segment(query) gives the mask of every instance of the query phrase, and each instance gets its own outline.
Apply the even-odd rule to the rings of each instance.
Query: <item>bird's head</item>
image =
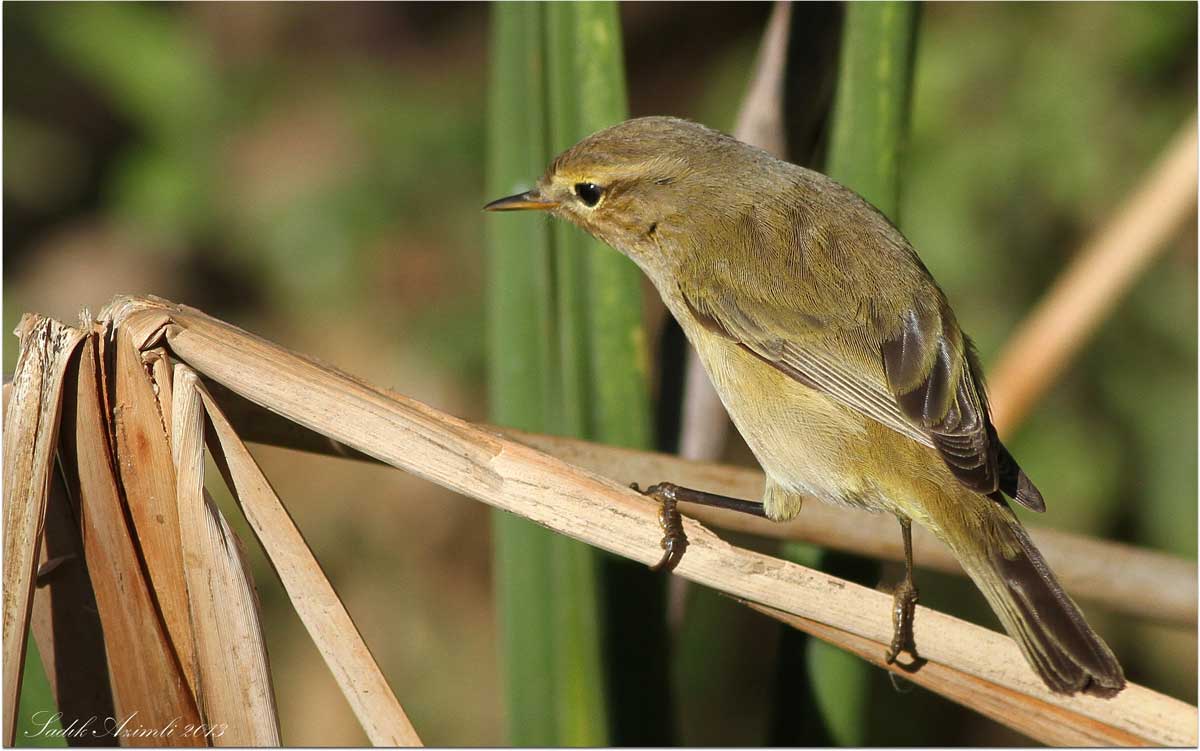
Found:
[[[646,117],[628,121],[593,134],[559,155],[531,190],[491,202],[484,208],[489,211],[542,210],[571,222],[631,257],[648,271],[660,265],[665,246],[677,244],[683,235],[726,213],[732,199],[748,186],[740,186],[734,170],[746,163],[747,151],[769,159],[765,154],[719,132],[692,122],[670,117]]]

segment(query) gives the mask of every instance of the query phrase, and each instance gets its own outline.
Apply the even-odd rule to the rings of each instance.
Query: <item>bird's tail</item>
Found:
[[[1078,607],[1064,591],[1019,522],[1007,507],[998,504],[984,511],[981,529],[962,530],[965,534],[949,535],[947,540],[967,572],[982,592],[1010,636],[1017,642],[1030,665],[1052,691],[1065,694],[1083,693],[1109,698],[1123,689],[1125,680],[1122,669],[1109,647],[1088,625]],[[981,524],[976,518],[970,526]]]

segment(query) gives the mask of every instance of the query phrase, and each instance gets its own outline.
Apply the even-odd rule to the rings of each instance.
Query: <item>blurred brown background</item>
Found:
[[[483,419],[482,165],[489,5],[481,4],[8,4],[4,4],[4,326],[10,332],[24,310],[74,320],[82,306],[96,311],[116,293],[153,293],[191,305],[467,419]],[[986,364],[1080,243],[1117,205],[1196,104],[1196,5],[1144,4],[935,4],[923,9],[902,224],[977,341]],[[432,745],[496,744],[504,739],[491,595],[486,507],[392,470],[263,448],[259,457],[347,604],[423,738]],[[1012,443],[1051,504],[1044,523],[1196,557],[1196,237],[1194,225],[1176,239]],[[631,114],[678,114],[730,130],[770,7],[756,3],[622,5]],[[358,744],[366,740],[260,554],[255,557],[285,743]],[[1196,633],[1099,618],[1134,680],[1196,702]],[[731,633],[726,644],[709,645],[708,659],[767,659]],[[961,585],[947,583],[929,604],[978,614]],[[965,717],[964,740],[1011,742],[985,722]],[[6,338],[4,366],[10,373],[16,350]]]

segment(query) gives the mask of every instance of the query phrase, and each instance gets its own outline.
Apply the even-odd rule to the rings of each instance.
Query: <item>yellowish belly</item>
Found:
[[[810,496],[831,503],[899,514],[926,523],[921,499],[954,482],[940,459],[926,447],[841,404],[817,390],[803,385],[734,342],[701,326],[680,299],[664,293],[664,299],[697,352],[732,421],[768,476],[763,501],[770,518],[789,519],[800,512],[802,496]]]
[[[715,337],[704,337],[698,344],[697,351],[730,417],[769,477],[784,490],[813,495],[830,502],[857,505],[874,505],[864,495],[871,495],[872,488],[854,470],[853,454],[865,449],[870,441],[868,419],[792,379],[735,344]]]

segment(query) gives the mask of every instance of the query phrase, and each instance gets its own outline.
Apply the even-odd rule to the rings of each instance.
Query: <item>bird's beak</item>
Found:
[[[486,211],[510,211],[533,210],[547,210],[558,206],[558,202],[543,199],[536,189],[527,192],[498,199],[489,203],[482,208]]]

